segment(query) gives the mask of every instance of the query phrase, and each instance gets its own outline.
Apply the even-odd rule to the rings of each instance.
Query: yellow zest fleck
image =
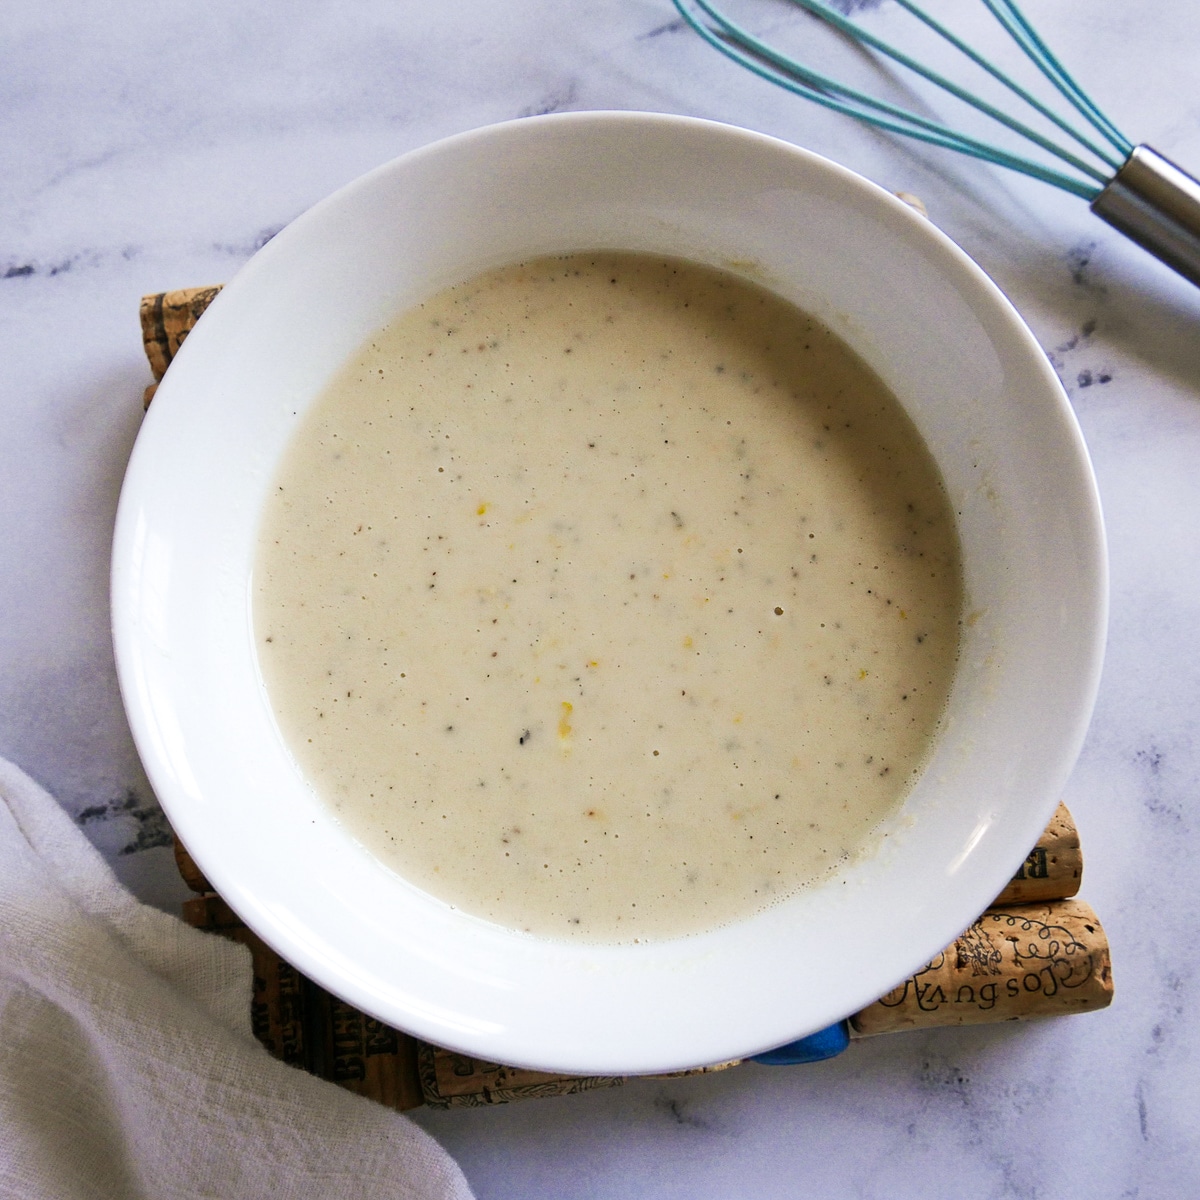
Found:
[[[861,680],[867,677],[868,673],[867,669],[860,669],[858,677]]]
[[[489,506],[487,502],[481,502],[477,508],[477,515],[483,516],[487,511]]]
[[[558,724],[558,735],[561,742],[565,743],[569,743],[572,733],[572,729],[569,718],[573,710],[573,706],[570,702],[562,701],[561,706],[562,711]]]
[[[597,668],[599,665],[599,661],[594,659],[587,661],[586,666],[589,668]]]
[[[738,724],[742,723],[744,714],[740,713],[736,713],[733,718],[733,723]]]
[[[907,619],[907,614],[905,610],[901,609],[899,611],[899,615],[901,619]]]
[[[684,636],[682,644],[684,649],[691,649],[693,646],[693,640],[691,636]]]

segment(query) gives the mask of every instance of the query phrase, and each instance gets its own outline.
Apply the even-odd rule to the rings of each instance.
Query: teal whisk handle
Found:
[[[1138,145],[1113,178],[1089,206],[1093,212],[1193,283],[1200,287],[1200,182],[1148,146]]]

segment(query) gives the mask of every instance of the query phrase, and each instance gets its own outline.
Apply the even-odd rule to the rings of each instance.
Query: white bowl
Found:
[[[584,1073],[650,1073],[741,1057],[801,1037],[869,1003],[951,941],[998,893],[1047,823],[1083,740],[1100,672],[1106,613],[1105,551],[1097,495],[1081,435],[1056,377],[1023,322],[990,280],[936,228],[892,196],[843,168],[783,142],[735,128],[676,116],[579,112],[471,131],[407,155],[356,181],[284,229],[226,288],[187,340],[153,403],[132,456],[117,518],[113,568],[113,631],[122,690],[138,749],[170,820],[210,880],[250,927],[309,977],[373,1015],[435,1043],[508,1064]],[[751,919],[699,935],[646,945],[598,946],[535,939],[465,916],[393,875],[344,832],[305,782],[280,735],[257,668],[250,607],[258,514],[286,442],[332,373],[388,317],[452,283],[521,257],[599,248],[662,252],[743,271],[825,321],[869,363],[907,407],[939,464],[959,519],[968,615],[946,726],[927,769],[889,828],[886,849]]]

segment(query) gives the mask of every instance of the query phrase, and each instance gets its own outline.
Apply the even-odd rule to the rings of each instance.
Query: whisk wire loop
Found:
[[[1013,0],[982,0],[986,7],[1036,66],[1080,114],[1103,136],[1109,141],[1121,158],[1111,166],[1117,167],[1132,153],[1133,145],[1114,125],[1079,86],[1036,31]],[[897,0],[904,8],[912,10],[907,0]]]
[[[1115,171],[1128,155],[1129,150],[1117,145],[1122,157],[1115,158],[995,65],[911,0],[894,0],[894,2],[920,21],[1070,137]],[[1005,20],[996,11],[991,0],[983,1],[1003,25]],[[1076,95],[1070,96],[1072,104],[1078,108],[1081,94],[1076,87]],[[1094,125],[1095,112],[1082,114]],[[1099,130],[1111,142],[1112,137],[1108,130]],[[1031,48],[1021,45],[1028,56],[1033,57]],[[1056,60],[1050,55],[1048,60],[1061,70]],[[1010,34],[1017,40],[1016,35],[1009,29]],[[1055,87],[1062,86],[1055,80]]]
[[[857,23],[845,17],[822,0],[791,0],[797,5],[819,17],[838,30],[890,58],[1062,160],[1100,183],[1105,182],[1106,175],[1005,112],[884,41]],[[981,65],[985,62],[981,55],[969,50],[938,23],[911,3],[903,3],[904,8],[924,20],[927,25],[953,45]],[[986,69],[1007,87],[1044,114],[1049,111],[993,65],[987,64]],[[1104,154],[1072,129],[1070,134],[1103,159]],[[991,8],[990,0],[983,0]]]
[[[888,131],[897,133],[1010,168],[1091,201],[1098,195],[1107,177],[1068,153],[1050,145],[1062,157],[1099,183],[1087,182],[952,129],[940,123],[861,92],[812,69],[774,49],[717,9],[709,0],[673,0],[676,8],[689,26],[714,48],[763,79],[819,104]],[[822,18],[826,14],[816,9],[817,0],[794,0]],[[715,31],[695,14],[692,4],[716,25]],[[859,27],[847,21],[846,34],[857,38]],[[995,118],[1019,130],[1023,127],[999,116]],[[913,65],[928,78],[937,74]],[[947,90],[955,91],[955,86],[944,80]],[[1027,134],[1036,140],[1040,137],[1030,130]]]

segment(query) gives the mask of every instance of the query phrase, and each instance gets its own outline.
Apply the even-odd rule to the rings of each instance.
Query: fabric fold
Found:
[[[472,1194],[459,1169],[437,1143],[404,1116],[274,1060],[249,1034],[251,967],[246,948],[194,929],[139,902],[123,888],[101,857],[50,795],[16,767],[0,759],[0,1194],[31,1200],[84,1197],[212,1197],[331,1200],[402,1196],[408,1200],[466,1200]]]

